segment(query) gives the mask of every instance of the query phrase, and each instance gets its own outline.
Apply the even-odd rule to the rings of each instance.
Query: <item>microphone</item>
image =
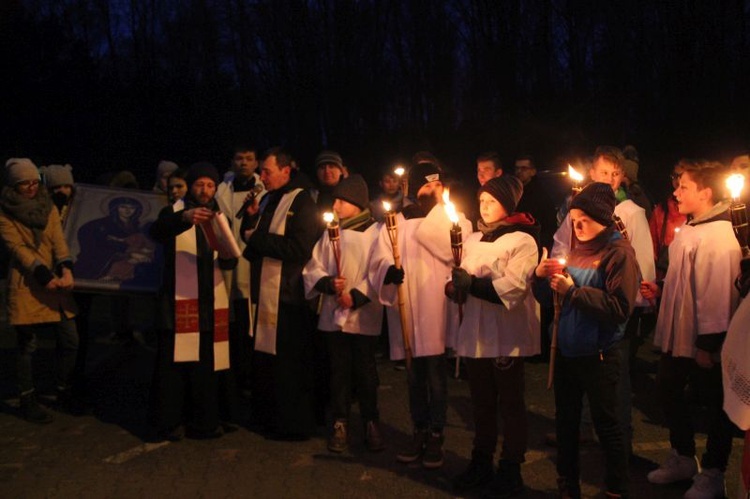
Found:
[[[254,203],[256,196],[264,190],[264,186],[260,183],[256,183],[251,190],[249,196],[245,201],[237,212],[235,216],[237,219],[241,219],[248,207]]]

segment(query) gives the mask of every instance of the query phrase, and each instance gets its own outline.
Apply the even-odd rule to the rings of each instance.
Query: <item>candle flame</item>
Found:
[[[442,197],[444,202],[444,208],[446,213],[448,217],[452,223],[457,224],[459,219],[458,220],[458,215],[454,204],[450,200],[449,193],[449,189],[444,189]]]
[[[583,175],[581,174],[576,170],[569,164],[568,167],[568,175],[574,182],[579,183],[584,179]]]
[[[730,190],[732,198],[736,200],[740,197],[742,190],[744,186],[744,175],[737,173],[729,176],[726,181],[726,187]]]
[[[565,266],[566,264],[566,259],[564,258],[559,258],[558,261],[560,265]]]
[[[386,212],[390,212],[391,210],[391,203],[387,202],[388,201],[383,201],[382,206],[383,204],[383,207]]]
[[[394,175],[395,173],[398,177],[402,177],[405,173],[405,169],[401,166],[397,166],[394,170]]]

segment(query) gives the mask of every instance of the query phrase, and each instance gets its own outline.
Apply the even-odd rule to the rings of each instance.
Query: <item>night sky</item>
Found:
[[[304,169],[310,169],[316,153],[324,147],[339,150],[350,167],[373,180],[378,171],[422,149],[432,150],[457,175],[473,181],[475,155],[494,148],[509,164],[520,151],[534,154],[541,168],[559,168],[601,144],[634,144],[641,154],[641,180],[655,192],[665,185],[668,171],[680,156],[725,160],[749,144],[750,76],[748,29],[750,2],[635,1],[463,1],[423,2],[415,0],[353,1],[131,0],[91,2],[76,0],[5,1],[0,3],[0,56],[4,92],[0,104],[2,157],[29,156],[38,164],[72,163],[77,180],[91,182],[103,171],[130,168],[147,188],[159,159],[171,159],[183,165],[206,159],[226,169],[235,144],[252,144],[261,150],[280,143],[293,151]]]

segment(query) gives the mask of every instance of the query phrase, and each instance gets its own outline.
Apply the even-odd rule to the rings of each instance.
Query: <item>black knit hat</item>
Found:
[[[210,178],[218,186],[220,179],[219,173],[211,163],[205,162],[199,162],[191,165],[188,170],[185,179],[188,188],[190,188],[194,182],[203,177]]]
[[[358,174],[353,174],[348,177],[341,180],[333,189],[332,194],[334,199],[338,198],[357,206],[361,209],[366,209],[369,205],[369,196],[367,184],[362,176]]]
[[[435,181],[442,181],[443,173],[439,166],[433,163],[423,162],[412,167],[409,171],[409,192],[415,196],[416,196],[420,188],[428,183]]]
[[[479,188],[478,195],[485,191],[499,201],[508,215],[512,214],[516,209],[518,203],[523,193],[523,184],[520,179],[512,175],[501,175],[503,176],[492,178]]]
[[[593,220],[606,227],[613,223],[612,219],[616,203],[616,199],[613,191],[611,185],[607,183],[596,182],[588,185],[577,195],[573,199],[570,205],[570,209],[578,209],[583,211]]]

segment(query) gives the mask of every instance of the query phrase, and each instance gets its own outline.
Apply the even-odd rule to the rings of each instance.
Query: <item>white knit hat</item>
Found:
[[[66,185],[74,185],[74,180],[72,172],[72,166],[69,164],[62,165],[56,164],[44,166],[39,169],[40,173],[44,175],[45,184],[49,189]]]
[[[34,163],[28,158],[9,158],[6,163],[5,177],[7,185],[12,186],[16,185],[17,183],[29,180],[40,180],[40,177],[38,169]]]

